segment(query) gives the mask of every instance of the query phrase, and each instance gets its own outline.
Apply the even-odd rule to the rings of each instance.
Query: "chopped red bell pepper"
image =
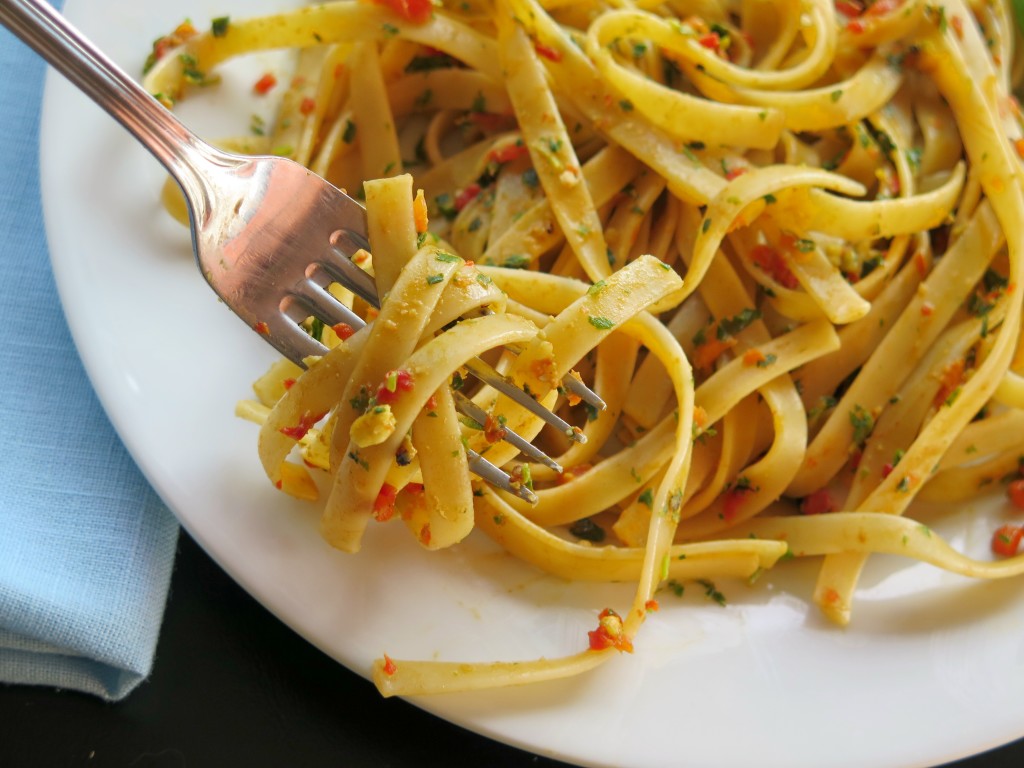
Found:
[[[337,336],[343,341],[354,335],[355,331],[352,326],[346,323],[339,323],[332,326],[332,329]]]
[[[414,387],[415,382],[412,376],[408,371],[402,370],[391,371],[386,375],[385,383],[380,386],[376,394],[376,402],[379,404],[385,404],[389,405],[396,402],[401,392],[406,392],[411,391]]]
[[[766,272],[778,283],[787,289],[794,289],[798,287],[799,283],[780,254],[771,246],[760,244],[754,247],[751,252],[751,260],[759,267]]]
[[[474,199],[479,195],[482,190],[481,186],[475,182],[470,184],[459,192],[455,197],[454,204],[456,211],[461,211]]]
[[[280,433],[297,441],[302,439],[314,425],[324,417],[326,413],[313,414],[309,411],[305,411],[300,418],[298,425],[279,428]]]
[[[1024,528],[1017,526],[1008,524],[1002,526],[994,533],[991,544],[992,551],[996,554],[1003,557],[1010,557],[1016,555],[1018,551],[1022,537],[1024,537]]]
[[[266,73],[254,84],[253,89],[256,94],[261,95],[265,95],[277,85],[277,78],[271,73]]]
[[[599,616],[599,625],[597,629],[588,632],[590,649],[598,651],[613,647],[620,651],[633,652],[633,647],[629,638],[624,632],[621,618],[612,609],[604,609]]]
[[[433,12],[433,3],[429,0],[374,0],[377,4],[386,6],[402,18],[415,24],[423,24],[430,20]]]
[[[511,143],[497,149],[491,150],[488,154],[488,160],[500,164],[504,164],[528,155],[528,149],[526,145],[522,143]]]
[[[554,62],[559,62],[562,60],[563,56],[562,52],[541,43],[535,43],[534,46],[535,51],[542,57]]]
[[[1024,510],[1024,478],[1011,481],[1008,486],[1007,491],[1009,497],[1014,506],[1020,510]]]
[[[373,515],[375,520],[382,522],[389,520],[394,514],[397,495],[397,489],[388,483],[384,483],[373,505]]]
[[[698,38],[697,40],[700,45],[713,51],[718,54],[720,48],[720,38],[718,34],[713,32],[710,32]]]
[[[836,507],[831,495],[827,489],[820,489],[803,498],[800,505],[800,512],[805,515],[811,515],[827,513],[834,511]]]

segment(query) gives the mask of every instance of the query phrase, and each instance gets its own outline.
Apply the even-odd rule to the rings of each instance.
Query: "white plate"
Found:
[[[465,660],[520,659],[578,651],[601,607],[627,607],[631,588],[571,585],[544,577],[506,557],[480,535],[451,553],[428,554],[419,550],[399,524],[373,527],[358,557],[332,551],[317,537],[315,509],[290,501],[270,487],[257,465],[254,427],[233,417],[234,404],[273,357],[268,348],[217,302],[194,268],[186,233],[163,216],[156,199],[163,172],[118,126],[52,74],[47,84],[41,136],[43,199],[54,270],[75,340],[100,398],[136,461],[188,530],[237,581],[289,625],[343,664],[364,675],[377,655]],[[415,703],[445,719],[525,749],[583,764],[618,766],[857,766],[934,765],[1024,736],[1024,607],[1020,581],[979,585],[929,568],[878,556],[867,569],[850,629],[829,627],[808,603],[815,565],[798,563],[757,585],[719,584],[731,602],[722,609],[691,588],[682,600],[666,594],[638,638],[635,652],[579,679],[519,689],[421,699]],[[67,15],[129,71],[138,73],[149,42],[188,15],[199,23],[223,14],[254,15],[280,9],[282,0],[191,0],[185,5],[164,0],[67,0]],[[255,73],[282,65],[280,58],[260,56],[226,73],[226,84],[183,106],[183,117],[209,136],[245,133],[254,107],[246,101]],[[973,506],[935,526],[961,548],[984,556],[992,523]]]

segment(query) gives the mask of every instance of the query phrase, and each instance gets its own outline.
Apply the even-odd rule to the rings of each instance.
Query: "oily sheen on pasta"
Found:
[[[868,555],[884,551],[979,579],[1010,577],[1024,572],[1015,526],[997,532],[989,559],[958,553],[929,528],[914,500],[963,501],[1019,478],[1024,450],[1024,363],[1019,348],[1024,207],[1014,21],[1009,3],[992,1],[685,0],[620,2],[545,0],[341,0],[259,19],[216,19],[205,32],[184,24],[156,45],[146,87],[168,105],[215,79],[219,62],[257,50],[295,48],[295,70],[277,86],[284,92],[277,119],[234,147],[291,156],[366,201],[370,248],[355,259],[375,275],[382,308],[373,310],[337,285],[334,293],[370,322],[365,328],[309,326],[331,349],[304,371],[287,362],[274,366],[239,413],[260,423],[259,456],[270,480],[287,493],[315,500],[325,488],[321,529],[328,544],[355,553],[377,524],[392,519],[427,549],[455,546],[477,528],[517,557],[561,578],[635,582],[632,604],[605,609],[575,655],[527,662],[466,663],[379,659],[372,674],[385,695],[448,691],[540,681],[580,673],[627,651],[665,583],[728,576],[750,578],[790,557],[823,556],[812,599],[833,622],[850,622],[859,575]],[[500,394],[465,377],[464,363],[477,354],[584,432],[586,443],[571,443]],[[466,449],[478,451],[536,491],[535,505],[482,484],[466,469]],[[538,444],[565,468],[562,473],[524,461],[500,437],[508,427]],[[578,375],[609,404],[600,412],[577,402],[558,383]],[[460,388],[489,415],[484,424],[457,415],[452,388]]]

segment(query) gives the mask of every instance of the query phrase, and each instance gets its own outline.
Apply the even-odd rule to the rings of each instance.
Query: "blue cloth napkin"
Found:
[[[108,421],[88,381],[74,347],[55,290],[43,228],[38,177],[38,131],[44,64],[5,29],[0,28],[0,239],[0,547],[0,682],[44,685],[90,692],[112,701],[123,697],[150,674],[179,532],[175,520],[139,472]]]

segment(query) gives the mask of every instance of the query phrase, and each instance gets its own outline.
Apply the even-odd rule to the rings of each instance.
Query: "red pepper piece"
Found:
[[[991,544],[992,551],[996,554],[1003,557],[1010,557],[1016,555],[1018,551],[1022,537],[1024,537],[1024,528],[1017,526],[1008,524],[1002,526],[994,533]]]
[[[261,95],[265,95],[277,85],[277,78],[271,73],[264,74],[254,85],[253,89],[256,94]]]

